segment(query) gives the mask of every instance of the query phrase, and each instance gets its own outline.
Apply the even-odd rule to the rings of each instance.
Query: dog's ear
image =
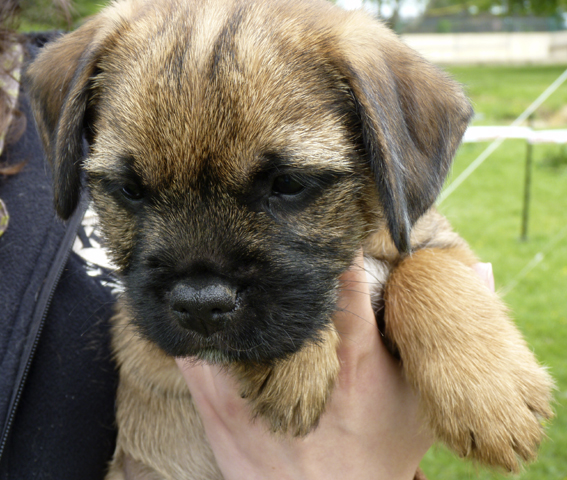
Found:
[[[103,15],[99,15],[74,32],[66,35],[45,47],[28,69],[26,75],[32,105],[36,122],[47,158],[52,167],[56,212],[64,219],[68,219],[77,206],[80,190],[80,170],[83,154],[83,136],[85,124],[85,116],[91,91],[91,79],[96,69],[97,61],[112,31],[112,21]]]
[[[350,88],[362,126],[362,139],[374,174],[392,238],[398,250],[403,254],[411,251],[410,234],[413,224],[432,205],[440,191],[456,150],[472,115],[472,109],[459,85],[400,41],[391,31],[357,11],[342,27],[339,58],[339,67]]]

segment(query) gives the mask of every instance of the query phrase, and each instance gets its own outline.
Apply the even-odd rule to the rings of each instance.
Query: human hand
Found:
[[[362,255],[360,251],[353,267],[341,277],[342,289],[339,300],[339,308],[333,319],[342,340],[338,352],[342,364],[339,379],[317,429],[303,438],[284,438],[269,433],[260,419],[253,422],[245,400],[240,398],[235,381],[220,367],[177,359],[178,364],[186,380],[202,419],[206,433],[218,464],[226,480],[248,480],[272,478],[285,479],[336,479],[353,478],[362,479],[412,480],[420,460],[432,443],[432,438],[421,426],[418,414],[418,399],[402,376],[399,366],[386,350],[380,338],[371,304]]]
[[[492,267],[492,263],[478,263],[472,266],[473,269],[479,276],[491,291],[494,292],[495,290],[495,284]]]

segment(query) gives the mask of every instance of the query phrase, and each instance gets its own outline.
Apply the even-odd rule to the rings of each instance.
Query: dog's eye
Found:
[[[299,193],[304,190],[304,185],[303,185],[289,175],[282,175],[275,178],[272,185],[272,194],[295,195]]]
[[[137,201],[143,199],[143,192],[141,188],[137,185],[133,183],[128,183],[122,187],[121,192],[123,196],[132,201]]]

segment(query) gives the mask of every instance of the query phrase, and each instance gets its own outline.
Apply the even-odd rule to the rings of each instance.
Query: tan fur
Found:
[[[167,356],[150,342],[141,338],[132,326],[126,312],[122,311],[113,318],[113,347],[120,372],[120,380],[117,398],[116,420],[119,427],[116,450],[107,480],[124,478],[123,468],[125,461],[139,462],[139,469],[160,479],[222,479],[206,440],[204,430],[185,383],[173,359]]]
[[[542,434],[541,421],[552,416],[550,390],[554,383],[538,365],[532,353],[507,315],[507,309],[497,295],[490,291],[470,267],[474,262],[474,255],[463,245],[446,248],[440,243],[431,248],[425,248],[402,260],[392,272],[384,291],[386,336],[398,347],[405,376],[420,394],[422,413],[436,437],[463,457],[471,458],[491,466],[501,466],[510,471],[519,471],[521,460],[534,459]]]
[[[296,436],[305,435],[316,426],[328,400],[337,379],[340,367],[336,352],[339,342],[339,335],[332,326],[324,330],[319,344],[308,344],[293,356],[278,362],[272,368],[259,365],[236,364],[230,368],[240,383],[242,396],[247,398],[254,414],[268,420],[272,433],[290,433]]]
[[[501,301],[483,285],[470,268],[478,259],[432,205],[472,112],[459,86],[404,45],[384,27],[361,12],[345,12],[324,1],[194,0],[125,0],[116,3],[80,29],[46,48],[29,70],[31,97],[40,133],[54,171],[56,206],[61,217],[69,217],[79,197],[81,168],[90,176],[90,187],[112,257],[123,272],[132,266],[135,248],[143,240],[150,251],[166,243],[168,254],[181,264],[197,247],[206,261],[214,261],[226,235],[255,255],[280,231],[266,213],[244,209],[235,195],[264,167],[266,153],[284,152],[288,166],[319,175],[333,171],[346,187],[332,189],[284,221],[296,240],[338,252],[334,258],[312,258],[314,267],[326,261],[346,270],[360,244],[364,247],[377,317],[383,318],[387,344],[400,359],[406,377],[420,396],[423,417],[428,428],[459,455],[513,471],[533,458],[544,433],[539,421],[552,415],[549,405],[552,382],[509,319]],[[113,321],[113,345],[121,375],[117,403],[118,444],[107,479],[118,480],[138,475],[148,480],[221,479],[199,417],[174,361],[133,327],[135,306],[126,294]],[[253,411],[274,433],[304,435],[316,426],[338,377],[337,331],[328,323],[316,339],[305,342],[297,352],[270,363],[249,361],[229,362],[220,352],[203,354],[207,360],[225,364],[236,378]],[[123,208],[103,182],[123,183],[126,162],[156,199],[142,229],[133,208]],[[215,206],[202,199],[202,178],[214,177]],[[82,160],[82,134],[90,143],[89,155]]]

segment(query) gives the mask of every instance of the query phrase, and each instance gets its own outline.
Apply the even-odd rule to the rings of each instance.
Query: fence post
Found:
[[[522,220],[520,241],[527,241],[529,216],[529,210],[531,191],[532,164],[533,162],[533,145],[528,138],[527,145],[525,169],[524,192]],[[531,128],[533,124],[533,115],[529,115],[528,124]]]

